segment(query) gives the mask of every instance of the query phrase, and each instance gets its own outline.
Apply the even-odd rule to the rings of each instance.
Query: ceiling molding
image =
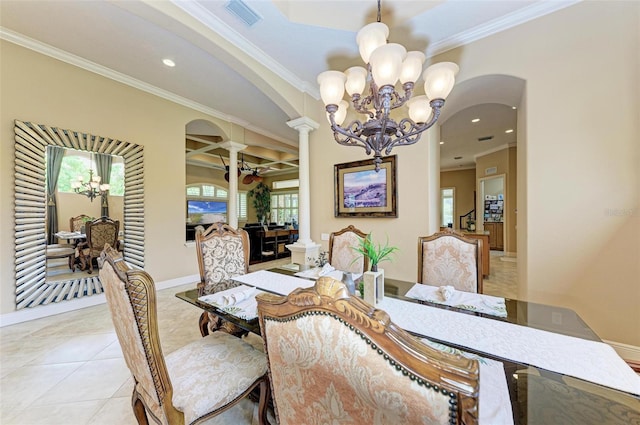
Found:
[[[173,4],[199,21],[212,31],[243,51],[250,57],[258,62],[288,83],[300,91],[308,94],[318,101],[320,98],[319,86],[303,80],[296,75],[237,32],[199,3],[195,2],[176,1],[170,0]]]
[[[527,7],[518,10],[508,15],[478,26],[470,30],[462,32],[429,46],[426,53],[428,58],[448,51],[503,31],[516,26],[576,4],[584,0],[561,0],[559,1],[551,1],[537,2]]]
[[[159,97],[225,121],[230,122],[274,140],[290,145],[295,146],[297,141],[286,139],[267,131],[237,117],[221,112],[154,86],[119,72],[113,70],[34,39],[28,37],[0,26],[0,38],[23,47],[72,65]]]

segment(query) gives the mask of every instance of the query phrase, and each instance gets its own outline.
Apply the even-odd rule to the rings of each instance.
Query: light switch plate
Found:
[[[329,234],[327,233],[322,233],[321,236],[321,240],[326,241],[330,240],[329,239]]]

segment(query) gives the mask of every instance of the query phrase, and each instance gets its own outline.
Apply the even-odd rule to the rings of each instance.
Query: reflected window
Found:
[[[77,180],[77,176],[82,176],[87,182],[89,174],[89,169],[96,171],[96,164],[92,157],[90,152],[76,150],[67,148],[62,161],[60,173],[58,178],[57,189],[60,192],[73,193],[74,191],[71,185],[72,181]],[[124,159],[119,156],[113,156],[111,169],[109,195],[114,196],[124,196]]]

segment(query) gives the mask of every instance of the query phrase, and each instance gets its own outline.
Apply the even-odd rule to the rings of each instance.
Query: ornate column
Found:
[[[292,253],[292,262],[300,264],[306,264],[308,258],[315,258],[319,251],[320,245],[313,242],[310,235],[310,189],[309,166],[309,133],[319,127],[319,124],[307,117],[301,117],[286,123],[292,128],[296,129],[299,133],[299,191],[298,200],[299,222],[299,236],[297,241],[293,244],[286,246]]]
[[[237,159],[237,153],[247,147],[247,145],[231,141],[227,141],[220,145],[229,151],[229,188],[228,195],[227,218],[227,222],[231,227],[236,228],[238,227],[238,213],[237,209],[238,197],[238,177],[237,172],[238,168]]]

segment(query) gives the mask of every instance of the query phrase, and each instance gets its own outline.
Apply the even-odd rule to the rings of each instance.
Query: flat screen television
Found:
[[[227,203],[223,201],[211,201],[191,200],[187,200],[187,214],[188,222],[195,224],[199,223],[208,224],[221,221],[226,222]]]

